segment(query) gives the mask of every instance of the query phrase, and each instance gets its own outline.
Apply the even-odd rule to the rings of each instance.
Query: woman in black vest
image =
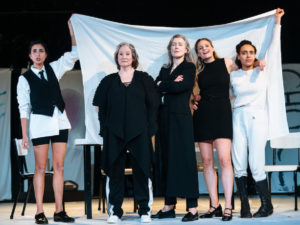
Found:
[[[193,56],[187,39],[181,35],[176,35],[171,38],[167,48],[168,49],[169,63],[163,66],[156,80],[157,85],[162,97],[162,103],[159,114],[159,131],[157,137],[158,148],[155,153],[161,156],[162,182],[165,183],[164,193],[165,197],[165,204],[164,208],[151,217],[160,219],[167,218],[175,218],[175,213],[176,197],[182,197],[186,198],[187,202],[188,213],[182,219],[184,222],[196,220],[198,219],[197,205],[198,207],[197,199],[199,195],[198,184],[198,179],[196,159],[193,132],[192,114],[190,108],[190,97],[193,89],[196,69],[193,60]]]
[[[144,72],[136,70],[138,66],[138,56],[134,46],[128,43],[122,43],[117,46],[114,58],[119,72],[108,75],[103,78],[97,89],[92,104],[99,107],[100,134],[103,138],[102,166],[107,176],[106,192],[109,217],[107,223],[117,223],[123,215],[122,205],[124,194],[124,172],[126,155],[126,151],[129,150],[131,158],[133,173],[134,197],[139,206],[138,212],[141,217],[141,222],[151,222],[151,217],[153,197],[152,192],[152,183],[150,177],[151,159],[153,150],[151,140],[157,128],[156,121],[158,101],[158,96],[153,78]]]
[[[49,64],[44,64],[47,57],[47,48],[43,41],[32,41],[29,47],[29,57],[33,63],[30,69],[20,76],[17,88],[17,96],[21,120],[22,134],[22,145],[26,150],[29,146],[29,139],[27,133],[27,125],[29,120],[29,135],[33,145],[35,157],[35,170],[33,182],[37,207],[35,218],[36,224],[48,224],[48,221],[44,214],[43,205],[43,198],[45,181],[44,179],[48,156],[49,143],[51,142],[52,146],[53,166],[54,173],[53,178],[53,187],[55,196],[56,210],[54,214],[54,221],[61,222],[74,222],[73,218],[69,217],[63,209],[62,205],[64,182],[64,160],[67,147],[68,131],[71,127],[65,112],[65,105],[61,93],[58,81],[66,71],[71,70],[78,59],[75,39],[72,24],[68,22],[72,44],[72,52],[65,53],[60,59]]]

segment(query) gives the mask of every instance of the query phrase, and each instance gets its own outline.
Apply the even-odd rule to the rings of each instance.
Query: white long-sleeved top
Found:
[[[233,101],[233,108],[248,106],[259,109],[266,109],[267,91],[267,78],[264,71],[260,71],[259,67],[253,68],[255,69],[245,71],[241,69],[234,71],[230,74],[230,80],[233,92],[235,98]]]
[[[231,82],[237,86],[238,82],[242,86],[234,88],[236,89],[235,95],[241,94],[238,98],[236,102],[232,103],[234,108],[244,105],[266,108],[268,120],[268,140],[282,136],[287,135],[289,131],[286,114],[285,102],[282,71],[281,60],[280,35],[281,25],[275,24],[273,30],[273,36],[268,49],[266,52],[265,57],[267,64],[263,71],[261,72],[256,69],[252,70],[253,74],[249,70],[250,76],[241,71],[233,71],[230,76],[235,75],[231,78]],[[249,78],[244,78],[245,84],[243,84],[237,77],[243,75]],[[248,79],[253,75],[253,77],[257,76],[257,80],[254,82]],[[238,90],[244,87],[246,91]]]
[[[62,114],[56,106],[53,114],[51,117],[46,115],[32,114],[31,110],[30,93],[30,87],[28,82],[25,77],[21,75],[18,82],[17,87],[17,98],[19,105],[20,118],[25,118],[29,119],[29,132],[30,138],[36,138],[50,136],[59,135],[59,130],[66,129],[72,128],[68,119],[65,110]],[[78,59],[77,47],[72,45],[72,52],[67,52],[56,61],[50,63],[50,67],[51,66],[58,80],[60,80],[67,70],[71,70]],[[48,79],[45,68],[44,66],[41,70],[34,68],[32,65],[31,68],[32,72],[41,79],[39,72],[43,69],[46,80]]]

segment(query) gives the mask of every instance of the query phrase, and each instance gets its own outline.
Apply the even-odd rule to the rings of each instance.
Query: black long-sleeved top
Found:
[[[171,71],[171,67],[166,68],[162,67],[158,77],[157,77],[155,82],[162,81],[158,87],[159,91],[164,97],[164,105],[168,107],[169,112],[190,114],[191,113],[189,105],[189,101],[195,80],[195,64],[184,61],[179,65],[178,65],[172,73]],[[179,82],[174,81],[178,75],[183,75],[183,81]]]
[[[103,135],[103,131],[105,127],[117,136],[126,142],[132,139],[141,133],[146,129],[148,129],[148,133],[151,137],[156,132],[157,128],[157,123],[158,97],[153,78],[145,72],[139,71],[136,70],[129,86],[127,87],[122,83],[118,73],[111,74],[102,79],[96,91],[92,104],[99,107],[100,135]]]

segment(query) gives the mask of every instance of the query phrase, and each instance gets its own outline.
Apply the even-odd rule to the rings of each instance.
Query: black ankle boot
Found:
[[[253,217],[266,217],[272,214],[273,212],[273,207],[271,202],[271,198],[268,189],[268,183],[266,178],[265,180],[264,180],[257,182],[256,183],[256,190],[260,197],[261,201],[261,206],[257,212],[255,213],[254,213]]]
[[[241,210],[240,212],[241,218],[251,218],[252,216],[250,209],[248,198],[247,187],[247,177],[245,176],[243,176],[239,178],[236,178],[236,182],[239,193],[240,198],[241,202]]]

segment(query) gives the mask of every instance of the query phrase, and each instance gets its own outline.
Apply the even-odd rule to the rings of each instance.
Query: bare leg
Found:
[[[164,205],[164,209],[163,207],[162,211],[165,212],[172,210],[174,207],[174,205]]]
[[[195,208],[189,208],[188,211],[192,213],[194,216],[198,211],[197,207],[193,207]]]
[[[66,152],[67,147],[67,143],[59,142],[55,142],[57,143],[52,143],[53,161],[53,168],[54,172],[53,181],[53,186],[55,198],[56,208],[56,213],[60,212],[63,210],[62,203],[63,199],[64,181],[64,160]]]
[[[233,187],[233,171],[231,157],[231,140],[229,139],[223,138],[219,138],[214,141],[215,146],[217,150],[218,157],[220,166],[221,166],[221,179],[225,197],[225,208],[232,208],[231,202]]]
[[[35,171],[33,181],[35,195],[37,208],[36,214],[40,214],[40,213],[44,212],[43,207],[43,200],[45,181],[45,171],[47,163],[48,158],[48,154],[49,144],[44,144],[42,145],[34,146],[35,162]]]
[[[205,142],[199,142],[200,151],[203,163],[204,171],[204,177],[211,201],[211,206],[216,207],[219,205],[218,195],[217,190],[217,177],[216,173],[214,169],[214,165],[213,146],[212,141],[209,141]],[[213,211],[215,210],[211,207],[209,211]]]

